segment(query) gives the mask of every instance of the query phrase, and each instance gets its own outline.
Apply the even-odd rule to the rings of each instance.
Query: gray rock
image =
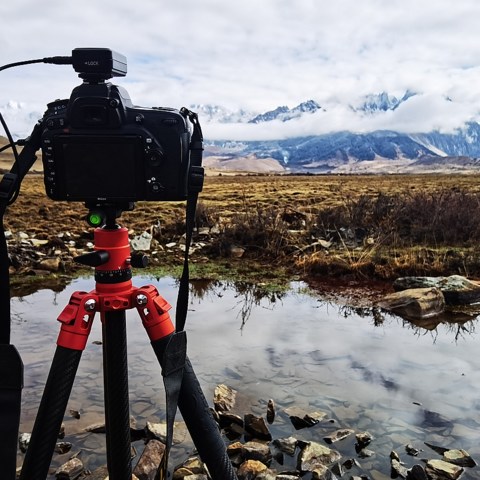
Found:
[[[469,454],[469,453],[462,449],[457,450],[453,449],[451,450],[447,450],[443,455],[443,460],[461,467],[467,467],[471,468],[477,465],[477,464]]]
[[[480,284],[465,277],[458,275],[454,275],[446,277],[405,277],[395,280],[393,285],[395,290],[400,291],[413,288],[438,288],[443,294],[447,305],[462,305],[476,303],[480,302]]]
[[[152,238],[153,238],[151,234],[150,233],[145,231],[141,234],[133,238],[130,243],[131,244],[131,248],[135,251],[149,251],[151,247]]]
[[[308,412],[298,407],[290,407],[284,410],[284,411],[289,417],[292,423],[297,430],[315,425],[326,416],[326,413],[320,411]]]
[[[399,315],[403,317],[416,319],[421,318],[428,318],[439,314],[443,312],[445,307],[445,300],[441,291],[437,288],[418,288],[405,290],[386,295],[382,300],[377,303],[377,306],[383,309]]]
[[[346,438],[350,435],[354,433],[354,430],[350,429],[339,429],[341,430],[337,430],[326,436],[324,438],[325,441],[330,444],[342,440]]]
[[[297,468],[303,472],[312,471],[319,468],[327,466],[340,459],[341,455],[338,451],[334,450],[315,442],[307,442],[304,446],[299,455],[297,461]]]
[[[275,439],[273,443],[280,451],[288,455],[293,456],[295,452],[297,445],[298,441],[295,437],[289,436],[291,437]]]

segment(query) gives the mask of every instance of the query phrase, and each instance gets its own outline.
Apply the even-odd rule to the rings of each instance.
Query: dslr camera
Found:
[[[72,51],[72,65],[84,83],[74,89],[69,99],[50,102],[41,123],[42,127],[41,142],[45,186],[47,195],[54,200],[79,201],[101,203],[135,202],[141,200],[152,201],[183,200],[187,198],[190,172],[190,146],[192,130],[187,111],[161,107],[147,108],[134,106],[125,89],[105,81],[114,76],[125,76],[127,71],[126,57],[108,49],[81,48]]]

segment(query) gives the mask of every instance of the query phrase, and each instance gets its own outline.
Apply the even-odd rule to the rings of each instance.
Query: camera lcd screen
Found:
[[[134,136],[73,136],[64,135],[56,137],[56,152],[61,154],[62,161],[59,173],[62,178],[66,197],[72,200],[123,199],[134,199],[136,195],[138,178],[141,171],[138,167],[141,159],[141,138]]]

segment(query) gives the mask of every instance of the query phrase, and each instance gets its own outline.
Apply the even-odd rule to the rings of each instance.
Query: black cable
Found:
[[[38,63],[45,63],[56,64],[61,65],[72,64],[72,57],[60,56],[56,56],[54,57],[47,57],[40,59],[36,59],[18,62],[13,63],[0,66],[0,71],[15,67],[20,66]]]

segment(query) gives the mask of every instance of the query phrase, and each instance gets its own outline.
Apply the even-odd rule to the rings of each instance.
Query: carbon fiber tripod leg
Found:
[[[57,346],[43,394],[22,469],[20,480],[45,480],[47,475],[57,439],[82,353],[82,350],[74,350],[63,347]]]
[[[103,348],[106,432],[107,450],[107,463],[110,480],[131,480],[132,474],[129,405],[126,331],[125,310],[116,312],[106,312],[102,320],[103,326]]]

